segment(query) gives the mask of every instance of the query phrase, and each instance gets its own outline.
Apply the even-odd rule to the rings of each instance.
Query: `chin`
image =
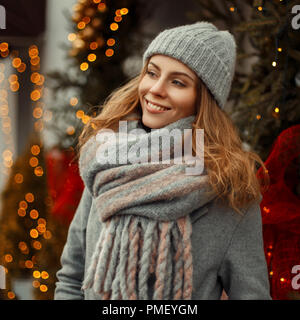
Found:
[[[142,121],[143,125],[151,129],[158,129],[163,127],[170,123],[171,122],[164,120],[166,119],[152,119],[147,115],[143,115],[142,117]]]

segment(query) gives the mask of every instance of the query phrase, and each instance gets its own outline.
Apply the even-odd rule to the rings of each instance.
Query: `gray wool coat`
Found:
[[[259,203],[255,203],[244,209],[244,215],[239,215],[230,208],[223,205],[218,200],[214,200],[197,210],[191,213],[192,227],[193,288],[192,300],[219,300],[224,289],[229,299],[240,300],[271,300],[267,266],[263,248],[262,223]],[[79,205],[69,228],[67,240],[61,258],[61,268],[57,273],[58,281],[56,285],[54,300],[75,300],[79,299],[98,300],[99,296],[91,289],[81,290],[82,283],[86,272],[89,266],[94,249],[100,234],[101,227],[98,214],[95,209],[94,202],[89,190],[85,188]]]

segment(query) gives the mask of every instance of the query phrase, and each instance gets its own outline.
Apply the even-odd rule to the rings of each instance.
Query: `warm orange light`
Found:
[[[14,74],[11,74],[8,79],[9,82],[12,83],[19,81],[18,80],[18,76]]]
[[[94,54],[89,54],[87,58],[88,60],[88,61],[92,62],[96,60],[97,56]]]
[[[116,31],[119,27],[117,23],[112,23],[110,26],[110,28],[112,31]]]
[[[121,10],[119,9],[115,11],[115,15],[117,16],[121,16],[122,14],[121,15]]]
[[[22,217],[24,217],[26,214],[26,210],[23,208],[19,208],[18,211],[18,215]]]
[[[30,166],[32,167],[36,167],[37,166],[39,162],[37,158],[35,157],[31,157],[29,161]]]
[[[39,224],[37,227],[38,232],[43,233],[46,231],[46,226],[43,224]]]
[[[6,254],[4,257],[5,261],[9,263],[13,261],[13,258],[11,254]]]
[[[34,195],[31,193],[27,193],[25,196],[26,201],[31,203],[32,202],[34,201]]]
[[[115,16],[114,19],[115,22],[120,22],[122,19],[122,17],[120,16]]]
[[[50,239],[52,236],[52,234],[48,229],[43,235],[45,239]]]
[[[111,38],[107,40],[107,45],[109,46],[113,46],[115,43],[115,39]]]
[[[26,243],[22,241],[23,242],[19,242],[19,246],[18,244],[20,250],[23,251],[27,249],[27,247]]]
[[[36,271],[33,272],[33,277],[36,278],[40,278],[41,277],[41,273],[40,272],[36,270]]]
[[[97,4],[101,2],[101,0],[93,0],[94,3]]]
[[[261,115],[257,114],[259,115],[256,115],[257,120],[260,120],[261,119]]]
[[[90,119],[90,117],[86,115],[85,114],[82,118],[82,122],[85,124],[87,124]]]
[[[39,166],[35,168],[34,171],[35,175],[38,176],[42,176],[43,174],[43,168],[40,166]]]
[[[25,209],[26,210],[28,206],[27,202],[23,200],[19,202],[19,207]]]
[[[73,135],[75,132],[75,128],[73,126],[69,126],[66,130],[66,133],[69,135]]]
[[[114,53],[114,50],[112,49],[107,49],[105,53],[107,57],[111,57]]]
[[[34,108],[33,113],[33,117],[37,119],[41,118],[43,114],[43,109],[39,107],[35,107],[37,108]]]
[[[8,43],[7,42],[4,42],[0,43],[0,51],[3,52],[4,52],[8,50]]]
[[[75,33],[70,33],[68,36],[68,40],[70,41],[74,41],[76,38],[77,37]]]
[[[31,48],[33,49],[29,49],[29,56],[32,58],[34,58],[38,56],[39,52],[37,48]]]
[[[260,5],[257,9],[260,11],[264,10],[263,9]]]
[[[80,119],[84,116],[84,114],[83,110],[78,110],[76,113],[76,117]]]
[[[40,147],[37,145],[33,145],[31,148],[31,153],[34,155],[38,155],[40,152]]]
[[[46,220],[44,218],[40,218],[39,220],[38,218],[38,224],[42,224],[46,225]]]
[[[72,106],[76,106],[78,103],[78,99],[76,97],[72,97],[70,100],[70,105]]]
[[[7,295],[9,299],[14,299],[15,298],[15,294],[11,291],[9,291]]]
[[[81,62],[80,68],[82,71],[86,71],[87,70],[89,66],[87,62],[83,62],[82,64]]]
[[[80,29],[84,29],[86,25],[85,22],[81,21],[77,24],[77,28]]]
[[[46,285],[41,285],[40,287],[40,291],[45,292],[47,292],[48,288]]]
[[[14,92],[18,91],[18,90],[20,86],[18,82],[13,82],[15,83],[11,83],[10,86],[11,91]]]
[[[270,271],[269,275],[270,274],[271,277],[273,275],[273,271]]]
[[[30,211],[30,217],[33,219],[37,219],[39,215],[37,210],[33,209]]]
[[[34,241],[32,246],[37,250],[40,250],[42,248],[42,244],[38,241],[34,240],[36,241]]]
[[[12,62],[12,66],[15,68],[16,68],[20,67],[21,63],[22,62],[20,58],[14,58]]]
[[[17,173],[14,178],[16,183],[20,184],[21,183],[23,182],[23,175],[19,173]]]
[[[30,61],[33,66],[37,66],[39,64],[40,60],[41,59],[37,56],[32,58],[31,59]]]
[[[31,269],[29,268],[33,268],[33,262],[30,260],[26,260],[25,263],[25,267]]]
[[[105,3],[101,3],[98,5],[98,9],[101,13],[102,12],[106,11],[106,4]]]
[[[21,64],[17,69],[17,71],[21,73],[25,71],[26,69],[26,64],[22,62]]]
[[[36,83],[40,80],[40,74],[38,72],[34,72],[33,74],[32,72],[31,78],[31,82]]]
[[[122,15],[124,15],[128,14],[129,10],[126,8],[122,8],[120,11]]]
[[[90,17],[87,16],[82,19],[85,24],[87,24],[91,21]]]
[[[284,278],[280,278],[281,283],[282,282],[285,282],[285,279]]]
[[[30,236],[33,238],[37,238],[38,236],[38,231],[35,229],[31,229],[30,232]]]
[[[277,113],[279,113],[279,108],[277,107],[273,110]]]
[[[32,283],[32,285],[34,288],[38,288],[40,286],[40,282],[36,280],[35,279]]]
[[[35,89],[37,90],[33,90],[31,93],[31,100],[36,101],[40,99],[41,98],[41,94],[39,90]]]
[[[234,7],[230,7],[230,11],[233,12],[235,11],[235,8]]]
[[[93,50],[97,49],[98,47],[98,46],[97,42],[94,42],[90,43],[90,49]]]
[[[48,272],[44,271],[41,272],[41,277],[44,279],[48,279],[49,277],[49,276]]]

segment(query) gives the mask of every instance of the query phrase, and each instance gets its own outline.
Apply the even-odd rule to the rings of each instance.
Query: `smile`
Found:
[[[151,113],[160,113],[165,112],[171,109],[167,107],[165,107],[159,106],[154,104],[150,102],[145,99],[146,103],[147,112],[148,110]]]

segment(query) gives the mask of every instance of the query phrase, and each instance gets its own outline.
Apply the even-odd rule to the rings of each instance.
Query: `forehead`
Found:
[[[159,54],[152,56],[149,61],[149,65],[151,62],[158,66],[161,69],[171,72],[183,72],[187,74],[191,77],[196,80],[197,76],[193,70],[191,69],[186,65],[180,61],[174,58],[164,55]]]

